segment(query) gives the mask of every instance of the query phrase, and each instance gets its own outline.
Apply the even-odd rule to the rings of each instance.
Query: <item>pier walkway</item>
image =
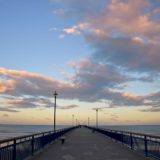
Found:
[[[74,130],[69,133],[64,136],[66,136],[66,140],[64,144],[61,144],[60,140],[54,142],[50,145],[44,150],[38,154],[34,156],[31,160],[145,160],[149,159],[138,154],[119,143],[113,142],[114,141],[97,132],[92,133],[92,130],[83,127]]]

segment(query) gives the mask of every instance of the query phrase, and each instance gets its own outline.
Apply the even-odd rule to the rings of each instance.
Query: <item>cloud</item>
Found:
[[[88,24],[86,23],[81,23],[79,24],[74,26],[70,28],[67,28],[63,29],[63,32],[67,34],[80,35],[81,33],[81,31],[82,33],[84,29],[85,31],[88,27]]]
[[[114,114],[111,114],[111,117],[115,119],[118,119],[120,117]]]
[[[152,15],[147,15],[149,14],[145,12],[146,8],[144,7],[150,7],[149,1],[145,0],[140,1],[136,0],[137,1],[128,0],[130,1],[112,1],[110,5],[106,9],[103,14],[99,14],[96,18],[91,16],[91,20],[88,22],[90,26],[100,31],[100,33],[105,33],[100,35],[90,32],[88,33],[84,32],[84,36],[90,45],[94,50],[95,59],[99,58],[99,60],[108,63],[112,63],[119,66],[123,67],[127,69],[134,70],[139,72],[146,71],[144,72],[151,71],[159,71],[160,66],[159,63],[160,58],[159,53],[160,33],[159,35],[160,26],[160,22],[152,19]]]
[[[52,12],[57,15],[64,16],[67,11],[65,9],[61,8],[57,9]]]
[[[123,91],[117,91],[117,89],[124,89],[125,86],[123,84],[131,81],[130,77],[128,77],[123,73],[112,65],[103,64],[94,62],[88,59],[83,59],[76,63],[69,64],[75,69],[75,73],[71,76],[67,82],[59,80],[45,76],[24,71],[19,71],[0,68],[0,80],[1,88],[6,88],[1,90],[1,94],[6,96],[3,97],[6,101],[4,106],[8,106],[7,109],[2,106],[1,110],[6,111],[14,112],[21,108],[33,108],[40,107],[42,108],[55,106],[51,98],[53,98],[53,91],[57,90],[59,94],[57,98],[66,99],[76,99],[80,101],[91,102],[102,102],[106,101],[107,105],[102,108],[109,108],[125,106],[151,106],[156,107],[159,103],[159,92],[143,96],[135,95],[137,94],[126,93]],[[71,105],[67,106],[62,106],[61,109],[70,109],[76,107],[76,105]]]
[[[153,15],[152,13],[158,10],[160,6],[160,5],[155,8],[151,8],[151,4],[155,2],[153,2],[148,0],[140,0],[142,1],[136,0],[135,1],[129,0],[125,1],[121,0],[112,0],[106,7],[102,12],[97,12],[97,16],[90,16],[90,20],[87,19],[92,26],[102,31],[107,32],[110,36],[115,37],[127,36],[128,37],[138,37],[145,38],[149,40],[153,40],[154,41],[159,40],[159,34],[160,22],[152,17]]]
[[[132,81],[154,82],[155,78],[159,79],[160,62],[160,56],[159,52],[160,48],[160,20],[159,22],[160,14],[160,5],[159,1],[145,0],[114,0],[97,2],[88,0],[86,1],[79,1],[69,0],[65,1],[59,0],[52,0],[52,1],[60,4],[61,8],[67,12],[68,18],[72,18],[73,15],[80,22],[62,30],[62,34],[67,34],[83,36],[88,44],[92,51],[90,59],[85,59],[78,62],[72,63],[72,67],[75,68],[75,74],[69,77],[69,81],[74,86],[72,89],[64,90],[64,98],[74,98],[83,101],[93,102],[98,101],[106,100],[107,102],[106,108],[111,108],[121,106],[149,106],[156,107],[160,104],[158,98],[159,93],[155,93],[142,96],[124,92],[125,88],[125,85]]]
[[[129,78],[122,73],[114,67],[109,65],[96,63],[88,59],[83,59],[78,62],[76,62],[72,63],[72,67],[76,68],[75,69],[75,74],[72,78],[72,80],[75,84],[80,85],[86,85],[86,87],[93,87],[94,90],[97,91],[97,89],[101,89],[102,87],[111,88],[117,87],[118,85],[123,83],[129,81]],[[93,86],[90,86],[91,85]]]
[[[109,119],[113,121],[118,121],[118,119],[114,118]]]
[[[69,105],[67,106],[58,106],[58,109],[66,110],[76,108],[80,106],[76,105]]]
[[[113,65],[121,67],[131,72],[135,71],[140,73],[145,72],[149,72],[149,74],[153,72],[159,72],[160,66],[159,62],[160,60],[160,56],[159,52],[160,48],[160,20],[159,22],[160,14],[160,6],[159,2],[155,1],[147,0],[125,0],[114,0],[102,2],[103,5],[99,5],[100,9],[93,8],[95,2],[88,1],[86,2],[83,1],[78,4],[74,4],[78,2],[70,0],[62,5],[71,6],[76,6],[77,10],[84,12],[81,8],[85,7],[88,2],[94,10],[95,15],[87,8],[84,16],[80,23],[64,29],[63,31],[69,34],[78,35],[82,35],[88,43],[92,49],[95,60],[108,64],[109,63]],[[85,27],[79,27],[83,25]],[[61,3],[63,1],[58,1]]]
[[[8,107],[17,109],[21,109],[25,108],[25,109],[29,108],[27,109],[32,108],[40,108],[41,106],[41,110],[43,108],[49,108],[54,106],[54,104],[51,100],[46,97],[47,98],[40,97],[36,97],[32,96],[32,97],[30,96],[29,98],[23,97],[10,97],[6,98],[6,99],[5,103],[9,106]]]
[[[91,109],[96,111],[97,111],[97,110],[101,112],[103,112],[105,108],[106,107],[96,107]]]
[[[9,117],[9,115],[7,114],[3,114],[3,117]]]
[[[35,108],[36,106],[37,105],[32,102],[34,102],[33,99],[29,99],[19,98],[21,99],[16,98],[16,99],[9,100],[8,99],[7,104],[16,108]]]
[[[156,109],[157,109],[160,103],[159,96],[159,92],[143,96],[124,92],[125,85],[131,81],[139,80],[152,82],[154,78],[151,77],[159,75],[160,65],[160,53],[159,55],[160,47],[160,20],[159,22],[160,4],[158,1],[144,0],[108,0],[110,1],[84,0],[79,1],[71,0],[49,0],[53,3],[58,3],[59,9],[54,11],[54,13],[63,16],[68,16],[69,19],[73,16],[80,21],[77,24],[63,29],[59,37],[62,38],[68,34],[79,36],[79,35],[83,36],[90,47],[92,51],[90,59],[81,59],[80,61],[72,63],[71,66],[75,71],[73,74],[68,76],[66,81],[53,78],[39,74],[3,68],[0,68],[0,94],[7,96],[6,101],[7,108],[1,106],[0,111],[16,112],[18,111],[12,109],[22,108],[49,107],[54,105],[50,98],[53,98],[53,93],[55,89],[59,93],[58,98],[65,99],[76,99],[80,101],[95,102],[107,101],[106,107],[101,108],[112,108],[124,106],[151,106]],[[128,76],[136,72],[141,73],[148,73],[146,77],[142,76],[140,78]],[[63,109],[69,109],[79,107],[75,105],[65,106],[59,108]],[[56,28],[52,28],[51,31],[61,31]]]
[[[9,109],[11,108],[6,106],[6,108],[2,107],[0,107],[0,111],[5,112],[9,112],[16,113],[20,111],[18,111],[13,109]]]
[[[70,19],[71,17],[73,18],[77,17],[81,19],[82,17],[83,19],[83,17],[88,15],[88,13],[96,14],[95,9],[96,11],[102,8],[103,6],[104,8],[104,4],[106,4],[108,0],[107,1],[105,0],[98,1],[96,0],[83,0],[79,1],[71,0],[50,0],[51,3],[58,4],[59,6],[60,7],[53,12],[57,15],[58,13],[58,15],[67,17],[67,15]]]
[[[88,60],[81,60],[74,66],[76,69],[76,73],[71,76],[68,82],[61,81],[56,79],[41,75],[27,72],[25,71],[21,71],[11,70],[3,68],[0,69],[0,76],[1,94],[19,97],[23,99],[13,100],[9,102],[13,105],[29,106],[36,107],[35,100],[27,98],[23,98],[25,96],[40,97],[40,96],[49,98],[53,97],[53,91],[56,90],[60,93],[58,97],[65,99],[78,99],[84,101],[96,101],[101,99],[101,91],[104,87],[109,88],[119,86],[119,84],[127,81],[127,77],[120,74],[117,70],[112,67],[105,65],[100,65],[95,63]]]
[[[111,117],[110,120],[114,121],[118,121],[119,118],[120,117],[115,114],[111,114],[110,117]]]
[[[110,103],[107,103],[107,107],[104,107],[108,109],[111,108],[115,108],[116,107],[112,102],[108,102]]]
[[[141,110],[139,111],[143,112],[160,112],[160,107],[151,107],[153,108],[149,108]]]
[[[11,69],[0,68],[0,92],[1,94],[5,94],[17,96],[27,95],[38,96],[43,96],[52,97],[53,91],[56,90],[60,91],[67,90],[67,88],[72,88],[72,84],[64,82],[64,81],[57,80],[53,78],[50,78],[46,76],[38,74],[30,73],[25,71],[9,70]]]
[[[90,38],[90,43],[94,46],[95,50],[94,55],[95,59],[97,59],[102,62],[107,63],[111,62],[112,64],[123,67],[129,71],[143,72],[147,72],[151,73],[154,72],[158,72],[160,68],[159,62],[160,58],[159,52],[158,52],[160,48],[159,45],[153,44],[148,44],[138,43],[128,38],[112,38],[100,39],[96,38],[94,39],[92,38],[94,37]]]
[[[22,98],[22,97],[19,98],[17,97],[9,99],[9,97],[7,98],[10,100],[6,100],[6,104],[9,105],[5,108],[0,108],[0,111],[17,112],[19,111],[15,111],[18,109],[22,109],[23,108],[27,109],[32,108],[40,108],[41,106],[41,110],[43,108],[47,108],[54,107],[54,104],[50,99],[39,97]],[[65,110],[71,109],[79,107],[78,105],[73,105],[75,104],[71,105],[63,106],[57,105],[57,107],[58,109]],[[13,109],[17,109],[15,110]],[[12,109],[9,109],[10,108]]]
[[[58,36],[60,37],[58,38],[62,39],[66,36],[63,34],[62,34]]]

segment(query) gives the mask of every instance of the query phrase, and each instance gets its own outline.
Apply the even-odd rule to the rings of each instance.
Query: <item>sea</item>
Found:
[[[17,137],[25,135],[29,135],[34,133],[38,133],[42,132],[49,131],[53,130],[53,125],[22,125],[4,124],[0,124],[0,140],[4,140],[5,139]],[[116,130],[127,131],[139,133],[154,135],[156,135],[160,136],[160,125],[124,125],[126,126],[123,125],[119,126],[99,126],[100,128]],[[57,124],[56,129],[60,129],[69,127],[70,126],[62,125],[58,125]]]
[[[28,135],[36,133],[44,132],[49,131],[53,131],[53,125],[23,125],[7,124],[0,124],[0,140],[1,140],[17,137],[21,136]],[[66,128],[70,126],[65,125],[57,125],[56,128],[56,130]]]
[[[145,134],[154,135],[160,136],[160,125],[123,125],[119,126],[101,126],[102,128],[107,129],[116,130],[123,131],[127,131],[132,132]]]

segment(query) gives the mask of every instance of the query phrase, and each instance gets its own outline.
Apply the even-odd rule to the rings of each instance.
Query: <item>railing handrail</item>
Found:
[[[115,130],[104,128],[98,127],[98,128],[91,126],[92,128],[99,129],[112,132],[116,132],[117,134],[117,132],[125,134],[130,134],[134,135],[145,136],[153,138],[160,138],[160,136],[158,135],[147,134],[143,133],[133,132],[129,131]]]
[[[5,143],[6,143],[16,140],[28,138],[34,136],[36,136],[48,133],[54,133],[54,131],[52,130],[48,130],[50,131],[41,132],[37,133],[39,132],[35,133],[22,136],[14,137],[1,140],[0,139],[0,144]],[[68,128],[64,128],[56,130],[56,132],[57,132],[68,129],[69,128],[73,128],[71,127],[66,127]]]

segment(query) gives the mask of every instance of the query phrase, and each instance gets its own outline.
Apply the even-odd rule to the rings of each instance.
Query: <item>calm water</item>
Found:
[[[119,130],[123,131],[127,131],[139,133],[148,134],[155,135],[159,135],[160,137],[160,125],[127,125],[123,126],[100,126],[107,129]]]
[[[42,132],[46,131],[53,130],[53,126],[49,125],[8,125],[0,124],[0,139],[4,139],[8,138],[21,136],[24,135],[28,135],[33,133]],[[135,132],[149,134],[156,135],[160,135],[160,125],[133,125],[131,126],[99,126],[102,128],[106,128],[110,129],[119,130]],[[68,126],[61,125],[57,126],[57,130],[58,129],[69,127],[69,126]]]
[[[27,135],[35,133],[48,131],[53,130],[53,126],[49,125],[12,125],[0,124],[0,139],[4,139],[8,138],[21,136],[23,135]],[[69,127],[69,126],[58,125],[56,128],[57,129],[59,129]]]

